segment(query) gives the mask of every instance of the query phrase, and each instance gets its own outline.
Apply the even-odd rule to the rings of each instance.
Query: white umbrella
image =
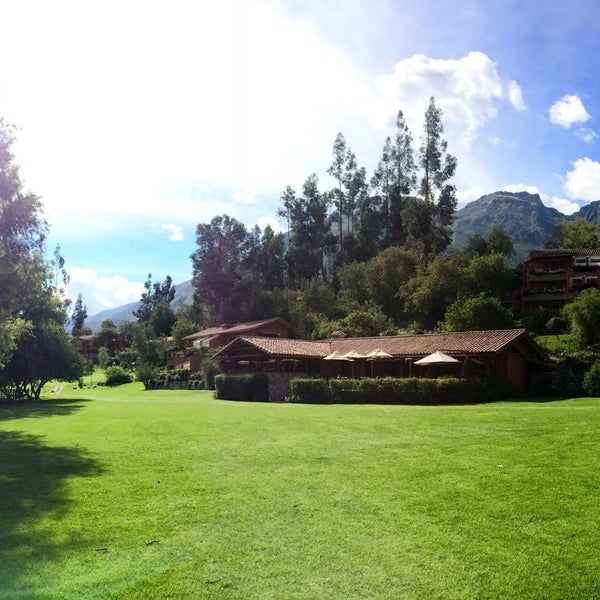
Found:
[[[366,358],[372,360],[383,359],[392,358],[392,355],[378,348],[366,354]]]
[[[351,359],[340,353],[336,351],[323,358],[325,359],[323,360],[351,360]]]
[[[393,358],[390,354],[378,348],[366,354],[367,360],[371,362],[371,377],[373,377],[374,367],[374,362],[377,361],[386,359]]]
[[[444,364],[442,363],[458,363],[458,360],[440,351],[437,351],[433,353],[418,360],[413,363],[419,365]]]
[[[344,358],[348,360],[351,360],[359,358],[365,358],[365,355],[362,354],[356,351],[352,350],[344,354],[343,357]]]

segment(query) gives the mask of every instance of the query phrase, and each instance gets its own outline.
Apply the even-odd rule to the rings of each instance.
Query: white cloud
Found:
[[[431,96],[435,97],[437,106],[443,110],[445,123],[461,131],[462,142],[468,146],[475,138],[479,129],[488,121],[497,116],[497,103],[507,98],[514,107],[522,111],[524,107],[520,88],[515,81],[505,81],[498,75],[496,65],[487,55],[481,52],[472,52],[458,60],[434,59],[421,54],[398,62],[392,72],[379,76],[376,85],[382,99],[376,119],[385,123],[401,108],[412,131],[421,130],[424,111]]]
[[[575,133],[575,135],[584,141],[590,143],[599,136],[593,129],[583,127],[578,129]]]
[[[595,201],[600,199],[600,163],[589,158],[585,157],[572,163],[573,169],[567,172],[564,184],[565,191],[570,198],[588,201]]]
[[[256,199],[254,193],[247,191],[238,191],[233,193],[232,199],[235,204],[244,204],[251,205],[256,203]]]
[[[502,190],[513,193],[523,192],[523,191],[533,195],[536,194],[542,195],[538,187],[534,185],[520,183],[516,184],[508,184],[502,187]]]
[[[148,229],[155,232],[160,233],[167,231],[169,235],[168,234],[168,239],[175,241],[184,241],[184,236],[183,227],[179,225],[173,224],[165,224],[153,223],[148,225]]]
[[[496,136],[496,137],[489,138],[489,141],[492,146],[497,146],[501,144],[502,142],[502,138]]]
[[[0,55],[18,56],[17,68],[5,61],[0,64],[0,100],[16,109],[12,117],[22,128],[18,143],[18,162],[28,186],[42,195],[51,220],[80,211],[97,216],[111,214],[125,219],[140,213],[155,220],[197,218],[199,201],[184,197],[173,198],[164,191],[170,183],[185,180],[226,182],[229,189],[263,189],[266,182],[275,189],[297,184],[327,161],[335,134],[349,122],[359,121],[365,107],[372,103],[373,85],[340,46],[322,40],[305,20],[287,18],[274,2],[252,0],[207,3],[183,0],[166,9],[162,3],[119,2],[107,0],[99,12],[83,4],[44,6],[34,24],[25,8],[11,7],[11,31],[0,39]],[[249,197],[235,196],[233,202],[249,202]],[[33,101],[43,90],[44,102]],[[230,193],[223,200],[231,205]]]
[[[514,81],[510,81],[507,86],[508,90],[508,97],[512,105],[516,110],[523,111],[528,109],[523,100],[521,87]]]
[[[570,215],[578,211],[582,207],[577,203],[572,201],[564,198],[554,196],[548,199],[542,199],[545,205],[556,209],[562,213],[566,215]]]
[[[280,222],[276,218],[268,216],[262,216],[258,218],[257,223],[261,230],[264,230],[269,225],[273,231],[277,233],[284,231],[284,228]]]
[[[480,198],[490,192],[489,190],[483,188],[481,185],[478,184],[466,189],[463,188],[457,191],[456,195],[457,199],[457,208],[461,208],[470,202],[474,201]]]
[[[70,281],[66,291],[67,297],[74,299],[80,294],[89,316],[101,311],[139,300],[144,290],[143,282],[132,282],[119,275],[114,275],[110,277],[100,276],[92,269],[73,266],[68,269]]]
[[[590,117],[581,100],[577,95],[565,95],[562,99],[553,104],[549,110],[550,121],[554,124],[560,125],[564,128],[568,128],[577,123],[581,123],[587,121]]]

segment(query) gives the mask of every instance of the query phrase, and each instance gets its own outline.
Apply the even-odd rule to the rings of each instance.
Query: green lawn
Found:
[[[588,399],[444,407],[332,406],[234,403],[214,400],[209,392],[143,392],[139,383],[111,389],[76,390],[67,385],[56,398],[30,405],[0,408],[0,599],[134,599],[191,598],[240,599],[561,598],[600,598],[600,400]]]

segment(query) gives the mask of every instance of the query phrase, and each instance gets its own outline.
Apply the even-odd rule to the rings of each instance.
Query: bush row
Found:
[[[265,402],[269,400],[268,383],[268,376],[264,373],[253,373],[251,374],[234,374],[236,375],[222,374],[216,375],[215,380],[215,397],[218,399],[244,401],[250,401]]]
[[[354,404],[433,405],[489,402],[518,396],[520,393],[517,387],[504,377],[493,377],[478,379],[462,379],[450,377],[436,379],[420,378],[377,378],[355,379],[291,379],[291,393],[287,398],[287,402],[322,404]]]

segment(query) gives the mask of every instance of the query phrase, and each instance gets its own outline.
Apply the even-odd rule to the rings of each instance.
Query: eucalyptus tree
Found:
[[[208,307],[215,322],[225,321],[235,317],[236,309],[233,303],[234,294],[244,275],[246,258],[250,249],[250,241],[248,232],[244,224],[227,215],[215,216],[210,222],[198,224],[196,230],[196,249],[192,255],[194,295],[197,302]]]
[[[290,274],[290,283],[292,287],[297,287],[301,282],[310,280],[316,277],[326,280],[327,276],[325,258],[332,254],[335,244],[335,240],[330,230],[328,219],[328,200],[325,194],[319,191],[317,175],[311,174],[303,184],[302,196],[295,198],[291,208],[290,215],[291,230],[288,250],[286,254],[287,268]]]
[[[426,226],[426,230],[410,231],[413,241],[419,240],[422,254],[427,261],[432,255],[438,255],[447,248],[451,240],[451,228],[456,208],[456,188],[450,182],[455,173],[457,165],[457,159],[447,152],[447,142],[443,137],[444,130],[442,120],[442,110],[435,106],[435,97],[431,97],[425,116],[424,129],[419,154],[419,163],[423,172],[420,182],[419,193],[428,213],[428,219],[423,222]]]
[[[382,246],[386,247],[404,244],[406,236],[402,213],[407,197],[414,192],[416,184],[416,166],[413,148],[413,137],[405,121],[403,113],[400,109],[396,118],[396,129],[393,137],[387,137],[383,147],[381,158],[372,178],[372,185],[380,192],[382,200],[381,204],[382,224],[384,242]]]
[[[336,187],[329,192],[329,197],[335,209],[333,217],[336,223],[339,250],[341,262],[352,260],[354,251],[358,209],[367,201],[368,187],[365,167],[359,167],[355,155],[348,146],[342,133],[338,133],[333,145],[332,156],[333,160],[327,172],[336,182]]]
[[[87,307],[83,303],[82,295],[83,294],[79,293],[76,300],[73,311],[70,318],[72,326],[71,334],[75,337],[82,335],[83,330],[85,322],[88,316],[87,311]]]
[[[343,241],[343,222],[346,198],[345,189],[346,174],[347,164],[350,156],[350,152],[347,146],[345,138],[340,131],[335,138],[332,151],[332,163],[326,171],[336,182],[337,186],[331,192],[331,198],[336,211],[338,233],[338,242],[341,250]]]

